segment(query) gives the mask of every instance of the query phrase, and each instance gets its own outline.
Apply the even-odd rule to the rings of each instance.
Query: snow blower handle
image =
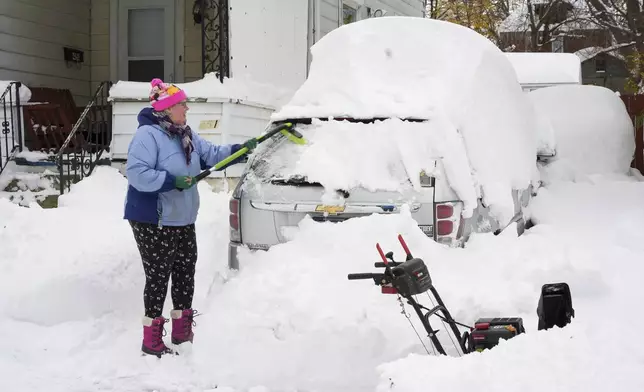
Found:
[[[377,275],[381,275],[383,274],[365,273],[351,273],[347,275],[349,281],[350,280],[358,280],[369,279],[373,279],[377,277]]]
[[[405,241],[402,236],[402,235],[398,234],[398,239],[402,246],[406,254],[406,259],[407,261],[413,259],[413,257]]]

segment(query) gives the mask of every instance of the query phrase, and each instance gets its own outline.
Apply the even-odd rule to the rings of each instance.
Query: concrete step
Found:
[[[21,173],[13,172],[9,173],[5,172],[0,176],[0,198],[5,198],[16,204],[27,207],[34,202],[39,204],[43,208],[56,208],[59,194],[59,175],[55,172],[49,171],[45,171],[41,173]]]

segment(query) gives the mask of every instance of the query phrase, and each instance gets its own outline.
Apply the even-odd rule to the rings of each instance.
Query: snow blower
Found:
[[[506,318],[484,318],[478,319],[473,327],[455,321],[434,286],[426,265],[422,259],[413,257],[402,236],[398,235],[398,239],[406,254],[406,259],[403,263],[394,261],[392,252],[384,254],[379,244],[375,244],[382,260],[373,264],[377,268],[385,268],[384,273],[353,273],[348,275],[348,280],[372,279],[376,285],[381,286],[382,294],[396,294],[405,315],[416,333],[428,354],[430,353],[406,312],[402,297],[411,305],[426,331],[435,351],[443,355],[447,355],[443,346],[436,335],[439,330],[434,330],[429,321],[431,316],[436,316],[441,319],[445,328],[449,327],[456,340],[449,335],[452,342],[460,355],[492,348],[497,345],[500,339],[509,339],[525,332],[522,319],[518,317]],[[418,303],[415,296],[425,293],[434,306],[430,309]],[[462,333],[458,326],[470,329]]]

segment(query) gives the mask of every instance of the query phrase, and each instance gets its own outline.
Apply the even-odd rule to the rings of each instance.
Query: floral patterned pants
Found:
[[[194,290],[194,283],[195,267],[197,259],[197,250],[195,225],[172,227],[174,226],[165,226],[160,229],[159,225],[129,221],[142,259],[146,280],[144,292],[144,300],[145,316],[155,318],[162,315],[163,307],[166,298],[169,281],[172,277],[171,295],[174,309],[191,309]]]

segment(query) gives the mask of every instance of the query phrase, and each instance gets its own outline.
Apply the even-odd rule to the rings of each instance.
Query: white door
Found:
[[[118,8],[118,80],[148,82],[154,78],[160,78],[168,82],[175,82],[175,0],[120,0]]]

